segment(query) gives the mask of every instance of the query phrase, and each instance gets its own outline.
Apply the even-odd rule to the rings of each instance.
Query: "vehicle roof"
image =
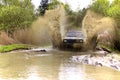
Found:
[[[67,31],[69,32],[65,32],[68,33],[84,33],[81,31]]]
[[[69,30],[69,31],[66,32],[81,32],[83,31],[73,30]]]

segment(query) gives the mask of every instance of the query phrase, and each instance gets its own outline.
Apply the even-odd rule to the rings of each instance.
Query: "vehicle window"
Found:
[[[67,32],[66,36],[69,37],[84,37],[83,33],[81,32]]]
[[[71,33],[67,33],[66,36],[69,37],[77,37],[75,33],[69,32]]]

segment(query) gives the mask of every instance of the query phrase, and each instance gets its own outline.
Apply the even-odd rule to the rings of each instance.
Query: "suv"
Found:
[[[66,33],[66,34],[64,38],[63,39],[63,44],[66,45],[72,45],[73,46],[75,44],[83,45],[84,42],[85,44],[85,37],[82,31],[69,31],[67,32]]]

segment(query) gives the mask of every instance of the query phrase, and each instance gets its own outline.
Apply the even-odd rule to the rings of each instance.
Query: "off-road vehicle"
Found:
[[[82,31],[67,31],[65,37],[63,39],[63,44],[65,45],[72,46],[77,45],[81,47],[82,47],[86,40],[85,41],[85,37]]]

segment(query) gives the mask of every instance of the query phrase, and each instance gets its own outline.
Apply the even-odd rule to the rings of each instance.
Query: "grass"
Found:
[[[0,51],[1,53],[8,52],[15,50],[22,49],[27,49],[31,48],[27,45],[23,44],[14,44],[10,45],[5,45],[0,47]]]
[[[110,51],[115,51],[115,49],[111,47],[103,45],[99,45],[102,47]]]

